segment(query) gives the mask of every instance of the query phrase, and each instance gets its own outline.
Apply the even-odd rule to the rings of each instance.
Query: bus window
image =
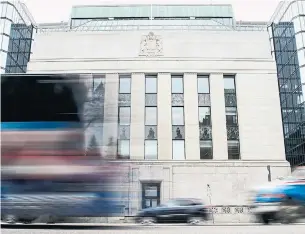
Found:
[[[1,79],[2,86],[1,99],[2,110],[1,113],[1,122],[18,122],[41,121],[58,121],[60,122],[65,121],[80,122],[80,117],[79,108],[73,96],[73,92],[68,83],[62,82],[64,78],[56,78],[56,80],[52,82],[52,78],[40,76],[30,76],[26,77],[20,76],[13,76],[9,77],[5,77]]]
[[[15,156],[20,154],[25,155],[75,155],[84,155],[84,139],[82,117],[83,102],[86,96],[84,83],[77,79],[62,75],[4,75],[1,78],[2,91],[1,94],[1,119],[2,151],[6,156],[10,154]]]

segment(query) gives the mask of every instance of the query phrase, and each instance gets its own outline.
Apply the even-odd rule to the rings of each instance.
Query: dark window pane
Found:
[[[200,159],[212,159],[213,157],[213,148],[212,141],[200,141]]]
[[[234,93],[225,93],[225,106],[237,106],[236,94]]]
[[[211,124],[211,118],[210,107],[199,107],[199,126],[205,125],[210,126]]]
[[[53,77],[47,76],[30,76],[24,77],[16,76],[12,76],[8,78],[4,76],[1,77],[1,102],[2,106],[1,117],[1,121],[6,122],[16,122],[39,121],[80,121],[80,115],[82,106],[79,106],[73,94],[73,90],[75,90],[86,88],[78,83],[70,82],[59,82],[62,80],[68,78],[59,76],[57,77],[51,76]],[[79,97],[82,99],[82,93],[79,93]]]
[[[211,140],[212,138],[212,128],[211,126],[207,126],[201,125],[203,126],[199,126],[200,140]]]
[[[227,126],[227,139],[230,140],[239,140],[239,130],[238,126]]]
[[[239,145],[239,141],[228,141],[228,159],[234,159],[232,160],[236,159],[234,160],[240,159],[240,155],[239,151],[240,149]]]
[[[237,113],[237,108],[235,107],[226,107],[226,125],[236,125],[238,124]]]

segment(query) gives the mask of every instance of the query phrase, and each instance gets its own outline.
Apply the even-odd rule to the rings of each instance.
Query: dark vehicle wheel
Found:
[[[151,225],[155,223],[156,223],[156,218],[152,217],[142,217],[140,221],[141,224],[147,225]]]
[[[31,218],[33,219],[20,219],[19,221],[24,224],[30,224],[34,222],[35,220],[35,218]]]
[[[203,220],[203,218],[199,216],[191,216],[187,219],[187,223],[193,225],[197,225],[202,224]]]
[[[55,224],[57,220],[58,219],[54,216],[51,215],[47,217],[47,222],[45,223],[50,224]]]
[[[266,225],[270,224],[271,220],[271,216],[272,217],[270,214],[266,213],[265,214],[261,214],[261,218],[260,216],[262,222],[264,222],[262,223]]]
[[[285,224],[289,224],[293,223],[297,220],[298,216],[298,211],[299,213],[300,208],[299,204],[298,204],[291,199],[287,199],[281,203],[281,208],[278,213],[277,215],[277,219],[278,219],[280,223]]]

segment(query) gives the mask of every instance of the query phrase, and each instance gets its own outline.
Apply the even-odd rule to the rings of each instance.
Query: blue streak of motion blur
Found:
[[[1,135],[2,139],[1,156],[2,161],[1,210],[1,216],[13,215],[19,219],[28,220],[33,220],[42,215],[51,215],[57,217],[75,216],[80,217],[116,216],[122,213],[121,199],[124,195],[124,190],[120,184],[120,177],[125,170],[116,162],[103,159],[103,155],[96,155],[94,151],[85,154],[84,145],[84,125],[82,109],[87,96],[86,83],[79,75],[2,75],[1,80],[2,89],[1,96]]]

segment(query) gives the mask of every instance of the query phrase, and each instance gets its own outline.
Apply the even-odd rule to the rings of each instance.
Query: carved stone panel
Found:
[[[227,139],[230,140],[239,140],[239,130],[238,126],[227,126]]]
[[[163,45],[162,40],[160,36],[156,35],[152,32],[151,32],[147,35],[142,36],[140,46],[140,51],[139,56],[148,56],[146,57],[155,56],[162,56],[163,54]]]
[[[157,126],[145,126],[145,139],[149,139],[154,140],[152,139],[157,139]]]
[[[181,139],[185,139],[185,126],[172,126],[172,138],[177,140]]]
[[[157,106],[157,94],[145,94],[145,105],[148,106]]]
[[[226,93],[225,96],[225,106],[237,106],[236,94],[235,93],[231,94],[233,93]]]
[[[199,126],[199,130],[200,140],[211,140],[212,138],[212,127],[210,126]]]
[[[251,211],[251,207],[249,206],[212,206],[214,207],[210,208],[210,213],[219,214],[249,214]]]
[[[131,106],[131,94],[119,94],[119,106]]]
[[[172,94],[172,106],[184,106],[184,95],[182,94]]]
[[[210,106],[211,104],[210,98],[210,94],[198,94],[198,105],[201,106]]]

